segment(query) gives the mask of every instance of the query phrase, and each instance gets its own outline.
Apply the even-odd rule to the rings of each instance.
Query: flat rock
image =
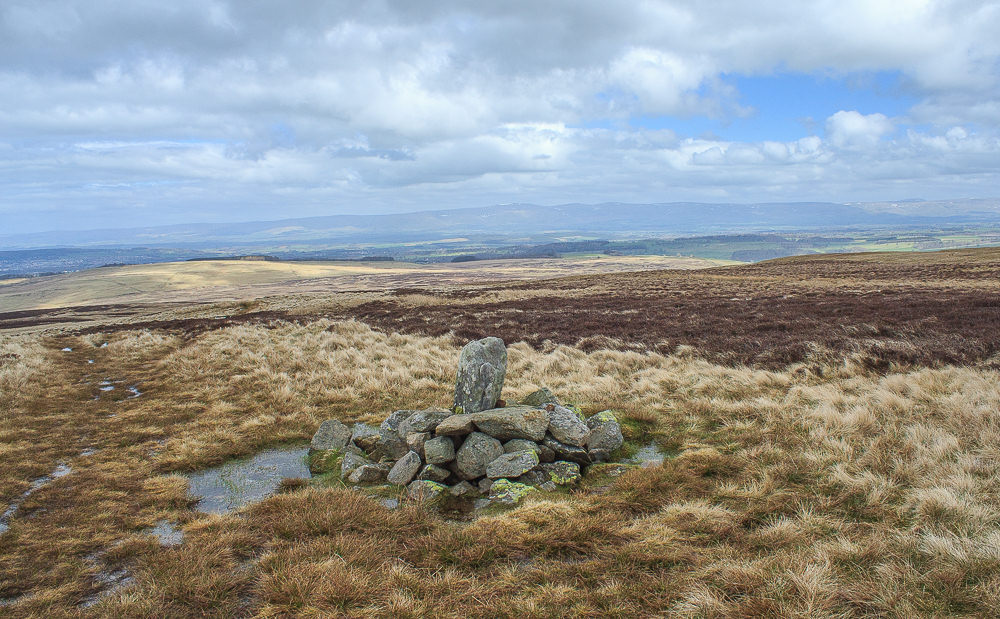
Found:
[[[550,481],[560,486],[571,485],[579,482],[582,477],[580,470],[580,466],[575,462],[563,461],[558,461],[551,463],[544,463],[539,465],[538,469],[547,475]]]
[[[549,417],[547,411],[527,406],[513,406],[509,407],[487,410],[473,415],[473,423],[480,432],[487,434],[501,441],[505,441],[513,439],[528,439],[534,441],[540,441],[544,438],[549,425]]]
[[[434,432],[435,428],[443,421],[452,415],[450,411],[442,409],[425,409],[416,412],[404,420],[399,424],[398,431],[399,436],[405,439],[410,433],[419,432]]]
[[[486,468],[486,476],[492,479],[507,478],[513,478],[521,476],[529,471],[539,464],[538,454],[532,450],[525,450],[501,455],[489,463]]]
[[[503,341],[494,336],[467,343],[461,351],[458,368],[454,401],[454,410],[458,413],[474,413],[493,408],[500,398],[507,368],[507,352]]]
[[[372,452],[377,446],[378,441],[380,437],[380,433],[379,429],[367,424],[358,422],[353,425],[352,430],[351,441],[366,452]]]
[[[421,466],[421,460],[419,456],[416,452],[410,451],[393,465],[387,476],[387,482],[399,485],[407,485],[414,478]]]
[[[473,414],[458,414],[452,415],[441,422],[435,429],[436,436],[459,436],[468,434],[474,431],[473,418]]]
[[[425,461],[430,464],[440,465],[445,464],[454,460],[456,456],[453,440],[446,436],[439,436],[425,442],[423,446],[424,450]]]
[[[585,466],[592,463],[592,459],[586,449],[579,447],[566,444],[556,440],[553,437],[549,436],[543,440],[543,445],[553,451],[558,460],[563,460],[577,463],[581,466]]]
[[[430,502],[439,498],[444,492],[448,490],[448,487],[440,483],[428,480],[415,480],[407,486],[407,495],[409,499],[421,502]]]
[[[499,441],[484,433],[474,432],[468,436],[456,453],[457,475],[466,480],[471,480],[484,476],[486,472],[486,466],[498,457],[503,454],[503,447]]]
[[[352,434],[352,430],[338,420],[334,419],[329,419],[322,422],[312,439],[310,445],[310,450],[321,451],[339,449],[343,449],[351,439]]]
[[[512,481],[508,479],[496,479],[490,488],[489,493],[489,499],[498,503],[509,505],[513,505],[519,502],[530,492],[535,489],[530,486]]]
[[[591,430],[585,422],[573,411],[563,406],[553,405],[552,410],[548,411],[549,421],[548,430],[555,439],[563,443],[579,447],[583,447]]]
[[[540,408],[548,404],[560,405],[559,401],[549,388],[543,387],[524,397],[520,402],[520,404]]]

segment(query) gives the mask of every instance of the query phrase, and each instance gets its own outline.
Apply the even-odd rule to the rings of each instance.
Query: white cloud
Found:
[[[830,116],[826,122],[826,133],[832,144],[840,148],[872,148],[876,146],[881,138],[894,130],[894,124],[885,115],[878,113],[863,115],[856,111],[845,111],[841,110]]]

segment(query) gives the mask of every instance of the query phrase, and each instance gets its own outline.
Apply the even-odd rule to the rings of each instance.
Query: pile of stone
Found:
[[[611,411],[603,411],[585,419],[573,409],[562,405],[549,389],[543,388],[525,397],[518,405],[507,405],[501,398],[507,364],[507,352],[502,340],[492,337],[468,343],[461,352],[453,407],[449,409],[396,410],[378,428],[359,422],[351,428],[334,419],[324,421],[311,441],[311,461],[332,461],[339,457],[341,478],[352,484],[394,484],[407,487],[408,497],[418,500],[434,500],[446,495],[473,498],[483,495],[496,502],[513,504],[533,489],[550,490],[579,482],[583,469],[592,463],[606,461],[623,443],[622,429]]]

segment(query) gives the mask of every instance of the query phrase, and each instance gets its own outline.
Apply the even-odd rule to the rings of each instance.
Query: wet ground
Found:
[[[270,449],[249,458],[228,462],[223,465],[188,475],[190,495],[199,499],[195,509],[207,513],[228,513],[253,502],[259,501],[273,494],[285,478],[309,479],[311,475],[306,461],[308,446]]]
[[[10,521],[16,514],[24,500],[40,488],[53,480],[69,474],[72,470],[66,463],[59,463],[51,474],[35,479],[28,488],[18,498],[14,500],[0,516],[0,536],[9,529]]]

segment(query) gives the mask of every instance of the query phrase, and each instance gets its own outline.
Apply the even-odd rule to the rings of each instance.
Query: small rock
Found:
[[[560,442],[579,447],[584,447],[591,428],[573,411],[555,404],[549,412],[549,424],[548,429],[554,438]]]
[[[403,485],[408,485],[420,469],[421,463],[420,457],[416,452],[410,451],[404,456],[392,467],[387,476],[387,481],[392,484]]]
[[[475,479],[485,475],[487,465],[498,457],[503,454],[502,444],[497,440],[483,433],[475,432],[468,436],[456,454],[457,472],[460,477],[467,480]]]
[[[409,484],[407,488],[407,495],[409,499],[421,502],[431,502],[439,498],[444,491],[448,490],[448,487],[440,483],[427,480],[417,480]]]
[[[537,488],[544,491],[549,492],[554,492],[557,488],[556,484],[551,481],[546,482],[538,485]]]
[[[409,450],[415,452],[423,458],[424,456],[424,446],[426,441],[430,438],[431,434],[428,432],[411,432],[406,437],[406,442]]]
[[[524,405],[541,408],[546,404],[550,404],[559,405],[560,403],[556,397],[548,387],[542,387],[524,398],[519,402]]]
[[[513,505],[517,503],[530,492],[534,490],[531,486],[511,481],[508,479],[496,479],[489,490],[489,499],[502,504]]]
[[[376,449],[380,436],[380,430],[367,424],[358,422],[353,425],[352,432],[351,441],[363,450],[370,453]]]
[[[348,480],[352,483],[365,483],[367,484],[385,481],[389,468],[386,464],[363,464],[357,468],[349,475]]]
[[[454,410],[458,413],[474,413],[493,408],[500,398],[507,368],[507,352],[503,341],[495,337],[488,337],[465,345],[461,351],[458,368],[454,401]]]
[[[372,453],[372,457],[379,460],[386,459],[394,461],[404,456],[410,450],[405,441],[400,438],[394,431],[390,434],[380,430],[380,436]]]
[[[343,458],[341,462],[341,478],[346,479],[358,468],[365,465],[374,465],[375,463],[365,457],[363,453],[358,449],[349,445],[345,450]]]
[[[426,409],[418,411],[404,420],[399,424],[398,431],[399,436],[405,439],[410,433],[417,432],[433,432],[440,423],[452,415],[452,412],[442,409]]]
[[[556,455],[553,449],[548,446],[544,444],[538,444],[539,453],[541,462],[552,462],[556,460]]]
[[[310,450],[321,451],[339,449],[343,449],[351,439],[352,433],[351,429],[336,419],[327,419],[329,420],[323,421],[314,435],[310,444]]]
[[[541,455],[541,447],[533,441],[525,439],[513,439],[503,444],[504,452],[509,453],[526,450],[532,450]]]
[[[400,424],[418,411],[416,410],[397,410],[392,413],[384,420],[380,426],[380,430],[382,435],[392,434],[400,438],[398,433]]]
[[[423,445],[426,463],[439,465],[453,461],[456,456],[453,440],[446,436],[440,436],[426,441]]]
[[[576,462],[559,461],[552,463],[539,464],[539,470],[547,474],[550,480],[557,485],[561,486],[574,484],[580,481],[581,478],[580,467]]]
[[[515,479],[518,483],[522,483],[526,485],[538,487],[543,484],[550,481],[550,478],[548,474],[536,468],[523,474]]]
[[[450,471],[442,467],[437,466],[433,464],[428,464],[423,467],[417,477],[418,480],[426,480],[438,482],[444,482],[451,475]]]
[[[457,414],[449,417],[442,421],[435,429],[436,436],[459,436],[468,434],[474,431],[473,420],[473,414]]]
[[[492,479],[505,478],[513,478],[521,476],[529,471],[539,464],[538,454],[531,450],[525,450],[501,455],[489,463],[486,468],[486,476]]]
[[[493,484],[493,480],[485,477],[480,479],[477,485],[480,492],[484,494],[488,493]]]
[[[591,430],[586,442],[587,449],[599,458],[606,460],[609,454],[623,445],[624,441],[619,422],[611,411],[603,411],[587,419],[587,425]]]
[[[453,496],[460,497],[478,494],[476,487],[475,487],[467,481],[461,481],[450,488],[449,493]]]
[[[549,417],[546,411],[526,406],[514,406],[505,408],[488,410],[473,415],[473,423],[479,431],[489,435],[501,441],[506,441],[512,439],[528,439],[534,441],[541,441],[544,437],[549,425]]]
[[[560,442],[551,437],[545,437],[543,445],[551,449],[555,454],[558,459],[574,462],[582,466],[588,465],[592,463],[592,459],[585,449]]]

